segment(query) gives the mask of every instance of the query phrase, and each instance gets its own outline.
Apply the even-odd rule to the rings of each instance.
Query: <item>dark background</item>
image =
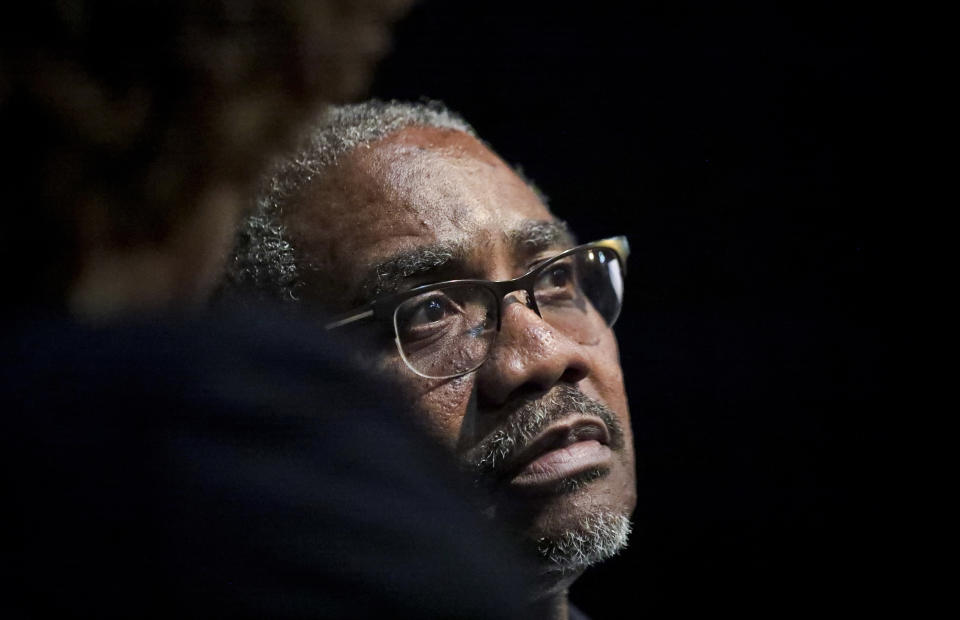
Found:
[[[464,115],[508,162],[520,164],[584,241],[625,233],[632,244],[626,305],[617,327],[637,443],[639,502],[631,548],[620,557],[587,573],[572,589],[573,600],[596,618],[628,613],[676,616],[684,612],[884,609],[900,601],[897,468],[888,445],[896,380],[885,364],[894,342],[896,284],[904,279],[904,235],[890,215],[905,170],[899,142],[900,99],[895,74],[900,70],[903,29],[897,18],[847,5],[806,5],[803,13],[765,4],[762,11],[703,12],[695,4],[639,3],[629,9],[564,8],[558,3],[424,1],[398,26],[394,52],[379,70],[372,93],[379,98],[438,98]]]

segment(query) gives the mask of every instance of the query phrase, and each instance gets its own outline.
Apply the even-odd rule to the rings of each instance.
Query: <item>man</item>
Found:
[[[538,192],[483,144],[465,122],[439,106],[372,102],[331,109],[321,118],[298,152],[277,163],[240,235],[235,257],[227,267],[232,284],[335,313],[327,328],[368,334],[374,345],[366,360],[400,385],[423,427],[474,475],[483,491],[485,513],[508,524],[541,553],[541,577],[532,598],[553,616],[567,616],[566,588],[590,565],[617,553],[626,543],[636,497],[632,439],[616,340],[610,327],[620,309],[626,254],[625,239],[614,239],[566,253],[577,245],[567,227],[550,213]]]

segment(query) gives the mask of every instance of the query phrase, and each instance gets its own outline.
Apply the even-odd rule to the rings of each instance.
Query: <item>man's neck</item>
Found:
[[[568,598],[568,594],[566,590],[545,599],[540,599],[535,602],[532,609],[531,617],[536,618],[541,618],[545,620],[567,620],[569,615]]]
[[[549,620],[567,620],[569,615],[568,589],[584,571],[580,570],[574,573],[560,573],[552,572],[541,575],[542,581],[531,606],[532,612],[531,617]]]

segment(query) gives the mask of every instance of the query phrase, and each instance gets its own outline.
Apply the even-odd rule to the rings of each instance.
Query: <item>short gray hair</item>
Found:
[[[303,265],[287,236],[282,220],[284,209],[295,203],[309,185],[318,181],[347,153],[360,146],[372,143],[406,127],[422,126],[457,130],[476,137],[476,133],[469,124],[438,101],[427,101],[416,103],[372,100],[364,103],[328,107],[310,127],[306,136],[294,151],[274,161],[260,183],[252,210],[238,230],[233,253],[226,267],[224,290],[254,294],[264,300],[296,301]]]

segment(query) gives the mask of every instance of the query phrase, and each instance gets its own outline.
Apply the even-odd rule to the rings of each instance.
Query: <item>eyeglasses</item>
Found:
[[[479,368],[489,356],[501,324],[501,301],[511,292],[526,291],[525,304],[551,326],[580,343],[594,342],[616,321],[621,309],[624,289],[623,280],[629,247],[626,237],[619,236],[572,248],[542,262],[520,277],[508,281],[454,280],[430,284],[381,298],[339,317],[325,326],[329,330],[367,319],[392,320],[396,344],[403,361],[413,372],[425,378],[444,379],[462,376]]]

